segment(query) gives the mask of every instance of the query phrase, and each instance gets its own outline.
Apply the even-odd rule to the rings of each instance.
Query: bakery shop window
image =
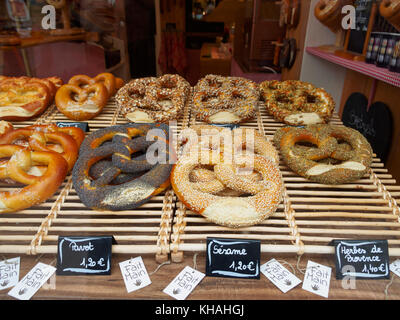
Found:
[[[9,76],[47,77],[57,74],[66,82],[74,75],[81,74],[95,75],[104,72],[109,72],[126,80],[130,78],[130,71],[127,34],[127,28],[124,3],[129,1],[101,0],[3,0],[0,4],[0,53],[2,57],[0,67],[0,73]]]

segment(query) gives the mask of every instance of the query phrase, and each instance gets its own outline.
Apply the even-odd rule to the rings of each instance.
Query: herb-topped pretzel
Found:
[[[371,165],[373,152],[371,146],[363,135],[357,131],[348,127],[320,124],[307,126],[303,128],[289,127],[281,128],[275,133],[274,140],[275,144],[279,147],[282,156],[285,162],[293,171],[311,181],[326,184],[341,184],[346,183],[360,179],[367,172]]]
[[[274,80],[272,81],[266,81],[260,84],[261,94],[268,112],[278,121],[291,125],[305,125],[323,123],[327,123],[332,115],[335,105],[334,101],[330,94],[321,88],[317,88],[313,85],[309,83],[295,80],[279,81]]]
[[[98,210],[111,210],[115,211],[132,209],[144,203],[154,196],[165,190],[170,184],[169,179],[174,153],[170,151],[168,136],[169,127],[164,124],[126,124],[128,125],[113,126],[96,131],[86,137],[81,146],[79,157],[72,172],[72,179],[74,187],[83,204],[90,208]]]

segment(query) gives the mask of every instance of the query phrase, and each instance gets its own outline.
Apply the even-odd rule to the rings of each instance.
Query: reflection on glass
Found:
[[[202,20],[204,16],[208,15],[209,14],[215,9],[216,5],[216,0],[193,0],[192,18],[196,20]]]

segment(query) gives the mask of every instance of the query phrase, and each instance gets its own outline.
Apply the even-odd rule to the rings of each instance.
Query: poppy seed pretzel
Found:
[[[114,126],[96,131],[87,137],[81,145],[80,154],[72,173],[73,185],[79,197],[85,206],[98,210],[109,210],[116,211],[133,209],[148,201],[152,197],[165,190],[170,185],[169,178],[172,166],[171,161],[174,154],[170,154],[168,126],[163,124],[129,124],[127,125]],[[146,152],[156,144],[161,147],[156,149],[161,158],[165,157],[164,161],[159,161],[157,156],[155,163],[149,162]],[[149,135],[153,129],[157,130],[150,140]],[[137,157],[138,151],[143,153]]]
[[[326,184],[341,184],[355,181],[363,177],[370,167],[372,160],[373,151],[370,145],[364,136],[356,130],[342,126],[335,126],[323,124],[320,124],[299,128],[292,127],[279,129],[275,134],[274,141],[278,146],[285,162],[293,171],[311,181]],[[296,143],[310,143],[314,146],[297,146]]]
[[[166,123],[171,120],[176,120],[182,114],[190,93],[191,88],[189,83],[182,77],[178,75],[166,74],[160,77],[149,77],[136,79],[132,80],[120,89],[117,93],[115,98],[118,105],[121,109],[121,114],[133,123]]]
[[[274,80],[272,81],[265,81],[260,84],[261,96],[265,103],[266,108],[269,114],[279,121],[291,125],[305,125],[323,123],[327,123],[332,115],[335,105],[334,101],[330,94],[321,88],[317,88],[309,83],[295,80],[279,81]]]
[[[255,82],[244,78],[236,77],[226,77],[209,74],[198,81],[193,91],[193,102],[194,106],[193,111],[196,119],[208,123],[240,123],[254,118],[258,101],[260,97],[258,86]]]

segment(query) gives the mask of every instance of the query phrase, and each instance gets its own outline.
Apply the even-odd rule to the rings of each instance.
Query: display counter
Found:
[[[329,299],[399,299],[400,282],[391,274],[392,279],[378,280],[356,280],[356,289],[343,289],[343,281],[334,279],[334,249],[329,243],[335,239],[384,239],[388,241],[391,262],[400,257],[400,213],[397,201],[400,197],[400,188],[379,159],[374,158],[370,171],[360,181],[339,185],[323,185],[310,182],[296,175],[281,161],[280,166],[285,186],[284,197],[275,214],[258,225],[236,229],[216,225],[185,208],[171,189],[153,198],[147,203],[133,210],[107,212],[88,209],[80,201],[68,176],[58,192],[44,203],[19,212],[2,214],[0,218],[0,256],[6,259],[19,256],[21,260],[20,277],[24,276],[38,261],[55,266],[58,236],[89,236],[109,235],[114,237],[111,275],[56,276],[35,294],[33,299],[172,299],[162,291],[186,265],[205,273],[205,253],[207,237],[217,237],[261,240],[261,265],[274,257],[300,278],[304,278],[304,269],[308,259],[333,268]],[[285,294],[281,292],[261,274],[260,280],[251,280],[205,277],[188,298],[209,300],[220,299],[234,300],[283,299],[324,299],[302,289],[300,285]],[[138,256],[142,257],[152,283],[143,289],[130,293],[126,291],[118,263]],[[88,121],[90,132],[116,124],[127,123],[112,97],[101,115]],[[276,130],[283,126],[266,113],[263,103],[259,103],[256,118],[240,125],[246,128],[254,128],[271,138]],[[15,123],[16,128],[34,123],[43,124],[69,120],[52,105],[39,119]],[[171,130],[175,133],[198,122],[191,115],[191,104],[188,103],[182,116]],[[331,120],[331,124],[342,125],[336,113]],[[0,299],[13,299],[7,295],[8,290],[2,290]]]
[[[160,266],[151,255],[141,255],[151,280],[151,284],[134,292],[128,293],[125,286],[118,263],[138,255],[113,254],[112,261],[112,271],[110,276],[56,276],[52,278],[33,296],[32,300],[56,300],[104,299],[175,300],[163,292],[164,289],[185,266],[195,267],[200,272],[205,272],[205,253],[195,253],[186,255],[182,263],[169,263]],[[205,277],[189,296],[186,300],[204,300],[208,301],[219,300],[326,300],[327,299],[302,289],[301,284],[286,293],[281,292],[276,286],[261,274],[260,280],[249,280],[226,278]],[[400,281],[395,278],[391,280],[356,280],[353,287],[348,282],[331,278],[328,300],[399,300]],[[299,278],[303,279],[307,261],[310,260],[328,266],[333,266],[333,257],[324,255],[312,256],[306,254],[301,257],[298,265],[298,257],[294,254],[280,254],[262,254],[261,259],[262,263],[275,258]],[[21,256],[21,275],[28,273],[38,261],[49,264],[55,263],[55,255],[46,254],[35,256]],[[13,300],[15,299],[7,295],[8,290],[2,290],[0,294],[1,299]],[[7,255],[7,257],[15,257],[15,255]]]

